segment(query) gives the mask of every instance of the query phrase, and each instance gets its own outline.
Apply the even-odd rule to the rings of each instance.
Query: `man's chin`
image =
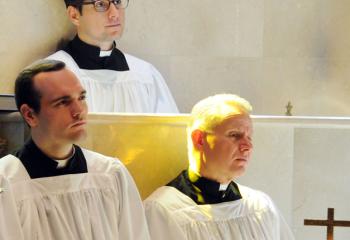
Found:
[[[123,31],[117,30],[113,31],[110,32],[110,37],[109,37],[111,41],[115,41],[121,39],[122,35],[123,35]]]
[[[236,166],[230,170],[233,170],[231,171],[231,175],[232,175],[234,179],[240,177],[244,175],[246,171],[246,166],[247,166],[245,163],[244,165]]]
[[[73,143],[81,142],[85,140],[87,137],[87,132],[84,130],[82,130],[78,132],[71,136],[71,139]]]

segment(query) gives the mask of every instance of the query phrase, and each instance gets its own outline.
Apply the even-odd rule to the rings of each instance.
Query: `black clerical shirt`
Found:
[[[16,151],[13,155],[20,159],[22,163],[26,169],[29,175],[32,179],[70,174],[85,173],[87,172],[87,167],[86,160],[80,147],[73,145],[75,149],[75,153],[69,160],[67,166],[61,168],[57,168],[58,163],[54,160],[45,155],[35,144],[31,138],[20,150]]]
[[[240,193],[237,184],[232,181],[229,184],[226,191],[219,191],[220,183],[211,180],[203,177],[199,177],[194,181],[192,182],[189,177],[189,173],[188,170],[184,170],[181,174],[169,183],[166,185],[174,187],[200,205],[203,204],[213,204],[225,202],[234,201],[242,198]]]
[[[123,53],[115,47],[115,43],[110,56],[100,57],[100,48],[96,46],[91,45],[84,42],[76,35],[74,39],[67,44],[63,49],[66,52],[71,55],[74,60],[81,69],[94,70],[101,69],[105,69],[119,71],[128,71],[129,67],[125,57]]]

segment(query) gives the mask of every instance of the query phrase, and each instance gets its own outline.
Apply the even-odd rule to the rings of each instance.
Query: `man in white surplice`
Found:
[[[250,118],[251,106],[246,100],[235,95],[227,94],[219,94],[202,100],[193,107],[187,131],[189,167],[167,185],[159,188],[147,198],[144,202],[151,238],[155,240],[253,240],[289,240],[294,239],[292,233],[269,196],[264,193],[236,183],[236,179],[245,172],[252,150],[252,123]]]
[[[66,63],[67,67],[74,72],[81,82],[89,95],[87,101],[90,112],[124,112],[147,113],[177,113],[178,111],[176,104],[162,76],[152,64],[128,54],[125,54],[116,47],[115,40],[119,39],[122,35],[124,27],[125,9],[128,6],[129,0],[64,0],[67,7],[67,13],[70,20],[75,26],[77,31],[75,38],[71,41],[62,49],[47,58],[60,60]]]
[[[109,157],[81,148],[73,143],[86,136],[86,125],[87,107],[85,99],[86,92],[74,74],[66,68],[63,62],[52,60],[40,60],[22,71],[16,80],[15,87],[15,97],[17,106],[26,123],[30,127],[31,137],[22,148],[12,155],[8,155],[0,159],[0,239],[15,240],[138,240],[150,239],[141,200],[134,181],[122,163],[117,159]]]

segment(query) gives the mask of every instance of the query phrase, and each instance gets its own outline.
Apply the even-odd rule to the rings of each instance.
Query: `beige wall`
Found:
[[[284,114],[287,102],[292,101],[294,115],[349,115],[350,109],[347,104],[350,100],[350,84],[348,80],[350,76],[350,32],[348,28],[350,21],[350,1],[344,0],[245,0],[197,1],[131,0],[130,6],[127,10],[127,27],[124,36],[118,44],[121,49],[150,61],[162,72],[182,112],[188,112],[193,104],[202,97],[219,92],[235,92],[245,97],[253,103],[255,114]],[[29,1],[21,0],[16,2],[1,1],[0,21],[2,25],[0,40],[0,93],[12,92],[12,82],[19,69],[34,59],[44,56],[53,51],[62,36],[67,36],[68,23],[65,16],[63,0],[33,0]]]
[[[0,22],[1,26],[0,39],[0,94],[7,93],[13,93],[13,88],[15,79],[20,70],[35,60],[46,57],[49,53],[54,51],[61,40],[71,34],[71,26],[68,20],[65,16],[65,8],[63,0],[20,0],[16,1],[0,1]]]

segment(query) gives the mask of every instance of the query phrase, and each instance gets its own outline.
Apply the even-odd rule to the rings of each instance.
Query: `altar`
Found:
[[[291,227],[297,239],[304,240],[326,239],[327,228],[319,226],[304,226],[304,219],[327,219],[327,208],[335,208],[334,220],[350,220],[350,206],[347,202],[350,197],[349,183],[350,179],[350,153],[349,149],[350,139],[350,118],[333,117],[292,117],[270,116],[253,116],[253,124],[254,128],[253,141],[254,147],[253,154],[247,173],[237,182],[265,192],[270,195]],[[85,147],[106,155],[118,157],[127,167],[134,178],[143,199],[158,187],[165,184],[187,166],[186,132],[187,114],[175,115],[100,114],[89,113],[88,138],[80,144]],[[28,135],[25,126],[17,112],[0,116],[0,138],[7,139],[9,151],[21,144]],[[350,227],[334,227],[334,240],[350,239]]]

